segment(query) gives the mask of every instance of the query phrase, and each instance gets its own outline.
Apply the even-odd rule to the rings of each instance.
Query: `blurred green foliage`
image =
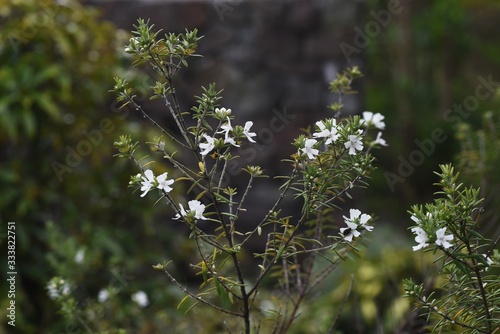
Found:
[[[395,209],[387,213],[387,218],[400,219],[406,217],[405,208],[414,203],[432,198],[433,189],[429,187],[433,180],[433,172],[439,164],[452,161],[459,148],[457,141],[453,139],[456,131],[456,122],[446,122],[447,111],[457,104],[461,104],[467,96],[474,95],[479,76],[485,77],[492,75],[494,81],[499,81],[500,47],[493,33],[496,28],[493,18],[500,14],[500,8],[496,0],[470,1],[427,0],[415,2],[400,1],[397,14],[390,15],[387,26],[381,26],[380,33],[370,39],[365,51],[366,71],[365,103],[368,109],[383,113],[388,120],[387,124],[386,139],[391,148],[389,152],[377,154],[384,170],[396,173],[401,162],[399,158],[408,159],[410,153],[418,148],[415,141],[430,138],[433,130],[437,128],[443,129],[447,137],[445,141],[436,145],[435,150],[426,156],[422,165],[416,166],[415,172],[397,184],[393,193],[388,189],[387,180],[382,176],[376,180],[378,187],[373,188],[375,193],[386,192],[391,196],[383,196],[383,202],[371,201],[371,207],[388,206]],[[364,22],[376,21],[373,14],[388,9],[388,1],[370,0],[367,7]],[[490,98],[481,101],[477,109],[464,121],[475,125],[480,119],[480,110],[498,107],[498,101]]]
[[[121,133],[133,133],[135,137],[150,141],[155,134],[142,131],[132,110],[116,108],[112,94],[107,93],[113,86],[113,77],[122,71],[121,64],[127,61],[121,51],[129,36],[109,23],[101,20],[97,11],[83,6],[77,1],[59,1],[15,0],[0,3],[0,165],[0,208],[3,237],[6,233],[5,222],[16,221],[16,330],[27,333],[52,333],[70,330],[57,312],[58,306],[48,298],[46,286],[52,276],[62,276],[74,284],[73,296],[80,309],[88,309],[85,304],[94,305],[98,290],[110,285],[123,292],[115,301],[121,300],[121,306],[84,319],[105,319],[110,328],[119,328],[118,324],[133,321],[129,328],[138,328],[148,323],[135,303],[130,300],[130,294],[139,289],[147,290],[151,280],[164,280],[149,265],[165,257],[165,244],[182,247],[182,239],[173,233],[163,219],[157,219],[161,224],[153,224],[152,202],[138,197],[126,188],[130,175],[137,172],[124,162],[113,159],[113,142]],[[126,72],[125,76],[146,86],[140,74]],[[7,298],[2,294],[0,315],[5,319]],[[75,257],[80,249],[85,253],[83,262],[75,262]],[[162,216],[166,212],[159,208],[154,214]],[[77,322],[76,328],[85,328],[82,322]],[[7,259],[2,257],[3,269]],[[135,317],[129,317],[133,313],[140,313]]]
[[[457,155],[458,166],[463,175],[463,179],[469,184],[479,187],[481,192],[480,196],[486,199],[483,204],[484,208],[482,215],[481,231],[484,235],[491,236],[496,236],[500,234],[500,228],[497,223],[500,213],[498,209],[500,206],[500,177],[498,173],[498,167],[500,163],[500,109],[486,111],[482,114],[481,123],[475,126],[464,122],[459,125],[456,137],[460,144],[461,148]]]

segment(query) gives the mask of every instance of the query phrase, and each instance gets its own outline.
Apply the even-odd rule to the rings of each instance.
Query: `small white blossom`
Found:
[[[48,294],[50,298],[54,300],[58,298],[60,296],[59,292],[55,283],[51,281],[47,286]]]
[[[229,137],[229,132],[231,132],[233,131],[233,127],[231,125],[229,117],[227,117],[227,123],[221,126],[222,131],[218,132],[219,133],[224,133],[225,137],[224,143],[228,143],[234,146],[239,147],[233,138]]]
[[[197,219],[199,219],[206,220],[207,218],[203,216],[204,211],[205,209],[205,205],[203,205],[200,201],[196,200],[192,200],[188,202],[188,204],[190,211],[194,211],[195,213],[194,217]]]
[[[372,226],[366,225],[367,221],[371,219],[371,216],[367,214],[362,214],[359,221],[361,226],[367,230],[368,231],[372,231],[374,227]]]
[[[62,296],[64,296],[68,295],[71,291],[71,286],[68,282],[63,279],[53,279],[48,283],[47,288],[49,297],[54,300]]]
[[[350,218],[348,218],[344,216],[342,217],[346,220],[344,221],[349,221],[353,223],[359,223],[359,225],[368,231],[372,231],[374,227],[366,224],[371,218],[371,216],[367,214],[362,214],[360,210],[356,209],[350,209]]]
[[[308,139],[305,141],[305,145],[303,149],[302,147],[301,150],[302,153],[307,155],[309,159],[313,159],[314,157],[314,156],[318,155],[319,151],[317,148],[316,150],[313,146],[318,142],[314,139]]]
[[[222,130],[216,133],[224,133],[226,137],[227,137],[230,131],[233,131],[233,128],[231,124],[230,119],[231,118],[227,117],[227,123],[223,124],[221,127]]]
[[[173,189],[169,186],[172,185],[174,182],[174,180],[172,179],[167,180],[168,173],[166,172],[157,177],[156,179],[158,183],[157,188],[165,192],[165,193],[169,193]]]
[[[345,148],[348,149],[349,149],[349,153],[350,155],[354,155],[356,154],[356,150],[362,150],[363,148],[362,138],[360,136],[354,135],[349,135],[348,137],[348,141],[344,143]]]
[[[452,234],[446,235],[445,236],[446,230],[448,228],[444,227],[436,231],[436,242],[435,240],[436,245],[441,246],[445,249],[450,248],[448,247],[454,246],[448,242],[454,239],[454,237]]]
[[[358,227],[362,227],[368,231],[373,231],[373,226],[366,225],[369,219],[370,221],[371,216],[367,214],[362,214],[360,210],[356,209],[350,209],[349,214],[350,212],[350,217],[343,216],[345,223],[348,226],[340,229],[340,233],[344,236],[344,240],[351,242],[354,237],[358,237],[361,233],[357,229]]]
[[[361,233],[358,231],[357,230],[358,225],[349,221],[346,220],[345,222],[347,226],[348,227],[340,228],[340,232],[343,236],[345,241],[352,242],[353,237],[358,237]]]
[[[234,139],[230,137],[226,137],[224,141],[224,143],[232,145],[236,147],[240,147],[240,145],[238,145]]]
[[[199,201],[197,200],[192,200],[188,202],[189,211],[188,213],[180,203],[179,205],[180,209],[179,210],[180,214],[179,212],[175,217],[175,219],[179,219],[181,216],[183,217],[187,216],[190,211],[191,212],[193,212],[194,216],[194,218],[199,219],[206,220],[207,218],[203,216],[204,211],[206,206]]]
[[[214,138],[209,136],[205,134],[203,134],[203,136],[206,140],[208,142],[204,143],[200,143],[199,145],[201,150],[200,153],[203,156],[207,155],[209,152],[213,150],[215,146],[214,139]]]
[[[138,291],[131,296],[131,299],[141,307],[145,307],[149,305],[149,300],[147,294],[143,291]]]
[[[428,237],[425,231],[420,227],[415,227],[410,230],[415,234],[416,234],[415,240],[418,244],[417,246],[413,246],[413,251],[416,251],[420,249],[424,248],[428,246]],[[414,219],[418,219],[414,216],[411,216],[416,218]]]
[[[386,142],[381,136],[382,136],[382,132],[378,132],[377,136],[374,142],[374,144],[378,144],[384,146],[388,146]]]
[[[109,299],[109,294],[108,290],[103,289],[98,292],[97,300],[101,303],[103,303]]]
[[[243,133],[247,138],[250,142],[255,143],[255,142],[256,141],[251,138],[256,136],[256,133],[252,132],[249,132],[251,127],[253,124],[253,122],[249,121],[248,120],[245,124],[243,129]]]
[[[334,119],[330,120],[331,124],[331,128],[327,128],[326,124],[320,121],[316,122],[316,124],[320,132],[313,133],[313,137],[318,138],[326,138],[325,144],[327,145],[331,143],[336,141],[339,137],[340,136],[337,132],[336,123],[336,121],[337,120]]]
[[[144,192],[141,195],[141,197],[143,197],[150,191],[154,184],[155,180],[153,172],[149,169],[144,172],[144,176],[142,176],[142,180],[141,185],[142,185],[140,190]]]
[[[85,250],[83,249],[79,249],[75,255],[74,260],[77,264],[81,264],[83,261],[85,257]]]
[[[362,123],[366,126],[374,125],[377,128],[382,130],[385,129],[385,122],[382,120],[385,118],[382,114],[378,113],[374,114],[375,113],[368,111],[366,111],[362,113],[363,117]]]

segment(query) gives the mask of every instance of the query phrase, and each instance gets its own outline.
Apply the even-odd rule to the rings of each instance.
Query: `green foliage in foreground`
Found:
[[[101,20],[96,10],[84,7],[77,1],[58,1],[17,0],[0,2],[0,147],[0,189],[0,205],[1,219],[16,222],[16,261],[18,273],[16,283],[16,330],[27,333],[55,333],[86,328],[81,322],[68,321],[66,326],[56,306],[47,293],[47,284],[53,275],[71,282],[76,304],[81,307],[94,301],[100,288],[108,286],[121,287],[126,283],[129,295],[135,292],[131,277],[137,278],[143,270],[142,263],[156,260],[157,244],[167,243],[169,233],[160,233],[164,237],[143,247],[137,241],[158,232],[151,223],[151,214],[142,211],[142,206],[118,187],[129,179],[128,167],[113,159],[112,144],[114,137],[125,130],[142,138],[144,133],[128,109],[115,109],[113,99],[108,92],[113,83],[112,76],[122,72],[134,82],[138,82],[139,75],[119,68],[125,57],[117,47],[127,40],[128,34]],[[2,319],[6,319],[8,298],[3,293],[0,299]],[[124,299],[136,313],[139,307],[126,295]],[[113,313],[124,319],[130,316],[130,312],[122,314],[115,309]],[[89,313],[86,322],[96,316]],[[7,232],[2,224],[2,237]],[[2,265],[8,259],[2,257]]]
[[[480,205],[482,200],[479,196],[479,188],[467,187],[458,182],[458,176],[451,165],[440,165],[441,172],[437,174],[440,179],[437,185],[440,189],[434,202],[421,206],[414,206],[411,211],[412,219],[418,224],[411,229],[416,235],[415,240],[419,243],[414,250],[430,247],[428,251],[433,251],[436,256],[435,262],[440,266],[442,285],[439,291],[431,291],[422,284],[415,284],[410,278],[404,281],[405,294],[427,315],[434,327],[433,331],[438,332],[487,333],[495,333],[500,327],[500,278],[498,274],[498,263],[500,263],[500,254],[497,248],[500,237],[493,241],[486,238],[478,232],[479,221],[483,209]]]

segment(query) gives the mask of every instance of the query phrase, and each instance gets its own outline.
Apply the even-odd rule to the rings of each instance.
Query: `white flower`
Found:
[[[102,303],[108,300],[109,298],[109,292],[107,290],[103,289],[98,292],[97,300],[101,303]]]
[[[195,219],[199,219],[206,220],[207,218],[203,216],[204,211],[205,209],[205,205],[203,205],[200,201],[196,200],[192,200],[188,202],[189,212],[188,212],[183,208],[182,204],[179,204],[180,209],[178,214],[175,217],[175,219],[179,219],[181,216],[184,217],[188,215],[188,213],[192,212]]]
[[[388,146],[386,142],[382,137],[381,139],[382,133],[383,132],[378,132],[376,139],[375,138],[374,144],[378,144],[384,146]]]
[[[79,249],[75,255],[74,260],[76,263],[81,264],[83,261],[85,257],[85,250],[83,249]]]
[[[209,136],[205,134],[203,134],[203,136],[206,140],[208,142],[204,143],[200,143],[199,145],[201,149],[201,150],[200,154],[203,156],[207,155],[209,152],[213,150],[215,146],[214,139],[214,138]]]
[[[256,136],[256,133],[252,132],[249,132],[251,127],[253,124],[253,122],[249,121],[247,121],[244,126],[243,130],[243,134],[245,135],[250,142],[255,143],[255,140],[252,139],[252,137]]]
[[[327,122],[328,125],[332,125],[328,128],[326,124],[320,121],[316,122],[317,127],[319,128],[320,132],[313,133],[313,137],[318,138],[328,138],[325,142],[326,145],[336,141],[340,135],[337,132],[336,124],[336,120],[331,118],[330,122],[332,123]]]
[[[144,172],[144,177],[143,175],[141,184],[142,186],[140,190],[144,192],[141,195],[141,197],[143,197],[150,191],[154,184],[155,180],[153,172],[149,169]]]
[[[221,127],[222,130],[216,133],[224,133],[226,137],[227,135],[228,137],[228,133],[233,130],[233,129],[230,122],[230,118],[228,116],[227,119],[227,123],[223,124]]]
[[[54,300],[58,298],[60,296],[59,291],[57,287],[57,286],[54,281],[50,281],[47,286],[48,294],[50,298]]]
[[[71,285],[63,279],[56,279],[54,278],[48,283],[47,288],[49,297],[54,300],[62,296],[65,296],[69,294],[71,290]]]
[[[233,131],[233,129],[231,125],[229,117],[227,117],[227,123],[221,126],[222,131],[218,132],[219,133],[223,133],[225,134],[225,138],[224,143],[228,143],[234,146],[239,147],[233,138],[229,137],[229,132]]]
[[[61,288],[61,294],[64,296],[69,294],[71,289],[71,285],[69,283],[65,282],[64,282]]]
[[[165,193],[169,193],[173,189],[169,186],[174,183],[174,180],[172,179],[167,180],[168,173],[166,172],[157,177],[156,179],[158,183],[157,188],[164,191]]]
[[[415,240],[418,244],[417,246],[413,246],[413,252],[426,247],[430,244],[426,243],[428,242],[428,237],[425,231],[420,227],[415,227],[410,230],[415,234],[416,234]],[[414,216],[411,216],[416,218],[414,219],[418,219]]]
[[[194,211],[195,215],[193,216],[197,219],[199,219],[206,220],[207,218],[203,216],[204,211],[205,209],[205,205],[201,204],[201,202],[197,200],[192,200],[188,202],[188,204],[190,211]]]
[[[368,231],[372,231],[374,227],[372,226],[366,225],[366,224],[371,218],[371,216],[367,214],[362,214],[360,210],[356,209],[350,209],[350,218],[348,218],[344,216],[343,217],[346,222],[348,221],[352,223],[359,223],[359,225]]]
[[[448,242],[454,239],[454,237],[452,234],[446,235],[445,236],[446,230],[448,228],[444,227],[436,231],[436,242],[435,240],[436,245],[441,246],[445,249],[450,248],[448,247],[454,246]]]
[[[363,117],[362,124],[366,126],[374,125],[377,128],[382,130],[385,129],[385,122],[382,120],[385,118],[382,114],[378,113],[374,114],[372,113],[374,112],[366,111],[362,113]]]
[[[143,291],[138,291],[131,296],[131,299],[141,307],[145,307],[149,305],[149,300],[147,294]]]
[[[358,237],[361,233],[358,231],[357,230],[358,225],[347,220],[345,222],[347,226],[348,227],[340,228],[340,232],[343,236],[345,241],[352,242],[353,237]]]
[[[232,145],[236,147],[240,147],[240,145],[238,145],[234,139],[230,137],[226,137],[224,141],[224,143]]]
[[[347,148],[349,149],[349,153],[350,155],[354,155],[356,154],[356,150],[361,150],[363,149],[363,145],[361,137],[356,135],[349,135],[348,140],[348,141],[344,143],[345,148]]]
[[[371,216],[367,214],[362,214],[360,210],[356,209],[350,209],[350,217],[343,216],[345,222],[347,227],[340,229],[340,233],[344,236],[344,240],[351,242],[354,237],[358,237],[361,233],[356,229],[360,226],[368,231],[372,231],[373,227],[366,224],[371,218]]]
[[[318,142],[314,139],[307,139],[305,142],[305,147],[300,149],[302,153],[307,155],[309,159],[313,159],[319,152],[319,150],[312,147]]]

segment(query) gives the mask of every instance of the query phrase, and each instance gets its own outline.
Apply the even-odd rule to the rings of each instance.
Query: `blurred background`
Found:
[[[401,279],[412,276],[418,281],[433,274],[427,258],[412,253],[413,237],[407,229],[411,224],[407,211],[411,205],[431,201],[438,163],[452,162],[461,170],[465,182],[481,187],[486,209],[482,232],[492,239],[499,234],[498,223],[499,101],[497,90],[500,80],[500,4],[495,0],[376,1],[322,0],[230,0],[138,1],[10,0],[0,2],[0,196],[1,248],[6,251],[7,222],[16,222],[16,330],[20,333],[51,333],[116,332],[120,327],[130,333],[223,332],[215,314],[196,308],[186,315],[175,308],[184,295],[150,265],[172,258],[178,275],[188,283],[197,283],[188,265],[195,254],[182,229],[173,228],[171,211],[127,187],[130,175],[138,173],[129,162],[114,158],[113,142],[124,133],[144,143],[158,134],[131,109],[119,109],[111,92],[114,76],[127,76],[138,88],[138,94],[153,117],[167,125],[170,120],[160,104],[147,101],[146,88],[153,83],[144,69],[132,69],[123,49],[139,16],[167,32],[180,32],[197,27],[204,37],[198,51],[204,58],[191,60],[189,67],[176,81],[181,104],[189,109],[202,87],[214,82],[224,90],[222,106],[231,108],[239,121],[253,120],[259,146],[245,156],[248,163],[261,165],[271,177],[288,173],[288,165],[277,162],[294,152],[291,142],[304,128],[330,115],[327,106],[337,98],[328,92],[328,83],[347,66],[359,66],[365,76],[354,84],[359,94],[346,97],[344,113],[357,114],[367,110],[385,115],[387,149],[375,152],[378,167],[369,188],[355,193],[357,207],[378,217],[366,254],[359,261],[346,263],[322,289],[297,322],[296,333],[326,332],[324,327],[342,301],[352,273],[356,276],[353,292],[341,317],[339,333],[420,333],[422,326],[400,294]],[[62,277],[70,286],[74,308],[64,309],[49,296],[47,287],[52,277]],[[275,196],[277,182],[256,183],[251,201],[258,215]],[[3,291],[0,298],[0,313],[5,320],[9,301]],[[140,290],[148,295],[147,304],[132,300]],[[2,268],[6,268],[6,258],[2,256]],[[6,332],[14,332],[3,322]],[[239,175],[230,176],[238,183]]]

